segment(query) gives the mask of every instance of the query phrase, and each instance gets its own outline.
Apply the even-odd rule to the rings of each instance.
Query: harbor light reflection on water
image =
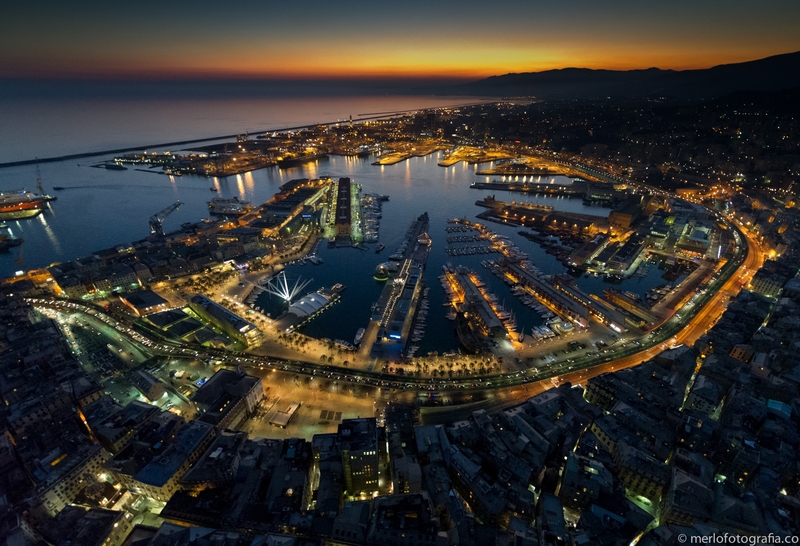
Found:
[[[475,201],[495,192],[469,188],[476,179],[476,166],[461,163],[447,168],[436,165],[442,153],[412,158],[396,165],[375,167],[372,158],[331,157],[289,169],[267,168],[235,176],[211,179],[193,176],[170,177],[143,170],[114,171],[62,163],[42,164],[42,180],[55,180],[66,189],[57,193],[59,199],[37,219],[8,223],[10,228],[25,237],[24,268],[29,269],[88,255],[96,251],[142,239],[148,235],[148,217],[178,199],[184,204],[165,221],[165,230],[174,230],[182,223],[208,217],[207,201],[216,196],[262,203],[278,191],[279,186],[292,179],[349,176],[362,190],[391,196],[383,205],[379,239],[387,248],[380,255],[374,252],[375,244],[365,249],[320,247],[321,265],[291,265],[285,270],[290,279],[313,278],[309,291],[341,283],[348,287],[340,301],[307,324],[302,330],[312,336],[352,341],[357,330],[369,321],[372,305],[378,298],[383,286],[372,277],[377,265],[385,261],[403,239],[409,224],[423,212],[429,212],[432,244],[424,279],[430,289],[426,336],[421,340],[419,354],[458,349],[453,322],[446,320],[445,296],[438,280],[443,264],[465,265],[477,273],[506,308],[514,313],[523,332],[542,322],[540,317],[512,296],[510,289],[481,266],[481,260],[494,259],[497,255],[450,256],[445,252],[447,219],[457,217],[472,220],[485,209],[475,206]],[[488,229],[510,237],[546,275],[561,273],[564,267],[535,243],[516,235],[520,228],[490,223]],[[609,209],[582,205],[582,200],[496,192],[499,200],[547,204],[564,211],[607,216]],[[646,277],[626,280],[620,288],[641,293],[663,282],[657,269],[653,267]],[[602,293],[605,284],[602,278],[580,277],[576,282],[589,292]],[[258,304],[276,317],[282,305],[263,294]],[[1,258],[2,273],[9,277],[17,267],[11,254]],[[554,176],[555,184],[569,181]],[[20,167],[3,171],[29,171]]]

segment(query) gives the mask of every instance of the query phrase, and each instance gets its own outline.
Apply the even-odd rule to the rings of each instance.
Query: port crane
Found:
[[[164,233],[162,225],[163,221],[173,212],[179,208],[182,204],[182,202],[178,201],[150,217],[149,224],[151,234],[157,236],[164,236]]]

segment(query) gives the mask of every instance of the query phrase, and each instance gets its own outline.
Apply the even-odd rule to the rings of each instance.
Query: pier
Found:
[[[406,160],[412,157],[412,154],[404,152],[392,152],[385,155],[380,156],[372,165],[381,166],[387,166],[396,164]]]
[[[473,331],[478,330],[483,336],[504,338],[507,334],[506,326],[499,316],[499,311],[495,303],[489,300],[489,295],[482,288],[482,284],[473,272],[460,265],[454,272],[445,272],[445,281],[452,290],[452,298],[451,303],[458,312],[470,318],[469,322]]]
[[[558,231],[569,232],[576,235],[593,236],[600,232],[608,232],[610,226],[607,218],[584,214],[555,211],[551,207],[542,205],[499,201],[491,195],[482,200],[476,201],[476,205],[488,208],[488,210],[476,216],[482,220],[488,220],[503,224],[531,227],[540,230]]]
[[[384,166],[393,165],[414,157],[423,157],[447,148],[443,145],[435,143],[424,143],[422,144],[416,144],[412,147],[409,145],[404,146],[403,149],[393,150],[380,155],[371,165]]]
[[[608,184],[594,183],[578,179],[569,184],[560,184],[548,182],[537,182],[524,180],[502,181],[496,180],[488,182],[474,182],[469,186],[474,189],[504,191],[528,194],[542,194],[550,196],[579,197],[592,201],[611,201],[622,194]],[[539,175],[533,174],[527,174],[532,178]]]
[[[501,150],[484,150],[486,149],[470,146],[458,146],[447,154],[438,164],[440,167],[449,167],[461,162],[465,162],[472,165],[473,164],[487,163],[495,161],[513,159],[513,157],[506,152]]]
[[[519,156],[507,159],[498,159],[497,163],[494,168],[482,170],[477,172],[478,175],[494,175],[515,176],[519,175],[528,176],[548,176],[546,177],[559,176],[576,177],[578,171],[567,165],[560,164],[547,159],[530,157],[521,157]]]
[[[561,292],[534,272],[527,269],[519,263],[507,261],[500,266],[502,272],[516,282],[557,314],[583,327],[588,326],[589,312],[587,307],[578,303]]]
[[[388,279],[377,303],[373,304],[373,309],[370,326],[366,329],[371,333],[373,322],[377,327],[377,334],[371,349],[371,355],[400,359],[405,352],[423,291],[422,276],[426,265],[430,242],[427,232],[429,223],[428,214],[424,213],[413,222],[406,233],[406,239],[391,258],[401,263],[397,272]]]

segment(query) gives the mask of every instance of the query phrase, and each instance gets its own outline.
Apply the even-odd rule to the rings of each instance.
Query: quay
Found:
[[[619,333],[626,331],[629,326],[639,327],[641,320],[633,320],[621,309],[595,295],[591,295],[586,293],[578,287],[570,276],[563,274],[545,278],[527,269],[520,263],[510,260],[505,260],[500,263],[501,272],[549,306],[558,314],[583,327],[588,326],[588,319],[591,317]]]
[[[430,239],[427,233],[429,225],[429,217],[427,212],[415,219],[407,231],[405,241],[401,243],[395,253],[389,256],[389,260],[401,262],[416,257],[417,263],[424,263],[427,259],[427,252],[430,245]]]
[[[412,157],[412,154],[403,152],[399,153],[393,152],[380,157],[371,165],[384,166],[393,165],[399,163],[408,159]]]
[[[492,181],[490,182],[473,182],[469,188],[483,190],[494,190],[523,193],[554,195],[573,197],[583,197],[586,193],[586,185],[579,182],[574,182],[571,184],[556,184],[535,182],[515,181],[508,182],[498,181]]]
[[[482,200],[476,201],[476,205],[489,209],[477,215],[479,219],[492,221],[503,224],[531,227],[541,230],[563,230],[587,236],[594,235],[601,231],[608,232],[610,225],[607,218],[584,214],[556,211],[549,207],[540,205],[498,201],[491,195]]]
[[[505,260],[499,266],[503,274],[518,284],[529,293],[534,296],[554,312],[560,316],[575,323],[584,328],[589,325],[589,311],[587,307],[578,303],[560,291],[550,283],[546,281],[534,272],[527,269],[519,262]]]
[[[518,176],[524,175],[529,176],[556,176],[560,175],[574,177],[574,173],[567,171],[555,170],[544,167],[535,168],[523,163],[501,165],[492,169],[485,169],[477,172],[476,175],[495,175]]]
[[[498,175],[515,176],[519,175],[536,176],[554,176],[563,175],[571,178],[577,176],[578,171],[570,165],[560,164],[547,159],[528,157],[514,157],[512,158],[498,159],[494,168],[482,170],[477,172],[478,175]]]
[[[472,165],[502,160],[510,160],[514,158],[506,152],[499,150],[484,150],[486,149],[470,146],[458,146],[449,152],[438,164],[440,167],[449,167],[461,162],[465,162]]]
[[[445,158],[438,162],[438,166],[445,167],[449,167],[461,162],[465,160],[456,156],[450,156]]]
[[[406,350],[415,316],[423,293],[423,285],[422,278],[427,260],[430,244],[430,238],[427,233],[429,225],[429,218],[427,212],[415,220],[408,229],[406,239],[392,257],[401,263],[396,273],[388,279],[377,303],[373,305],[371,322],[366,331],[377,333],[369,353],[376,357],[380,356],[398,359],[402,357]]]
[[[624,193],[616,190],[611,184],[597,183],[577,179],[568,184],[544,183],[524,180],[479,182],[474,182],[469,186],[474,189],[504,191],[528,194],[541,194],[550,196],[579,197],[588,202],[599,204],[612,204],[624,198]]]
[[[551,212],[555,210],[553,206],[533,203],[520,203],[512,202],[510,206],[515,207],[523,208],[527,210],[542,212]],[[501,201],[497,201],[493,195],[492,196],[488,196],[482,200],[476,200],[475,205],[490,209],[495,208],[501,208],[507,204]]]
[[[465,317],[469,317],[468,322],[473,331],[485,337],[492,337],[503,338],[507,336],[507,330],[497,311],[496,307],[489,301],[485,292],[481,290],[474,273],[465,267],[459,266],[453,271],[447,271],[444,275],[444,280],[452,295],[451,304],[457,312]]]
[[[379,155],[377,159],[371,165],[384,166],[393,165],[414,157],[423,157],[447,148],[443,145],[434,143],[424,143],[418,144],[412,147],[406,147],[405,149],[392,151]]]
[[[288,156],[278,160],[276,163],[279,169],[285,169],[322,159],[328,159],[328,155],[325,153],[313,153],[309,154],[305,154],[297,156]]]
[[[323,227],[323,237],[328,240],[328,247],[347,247],[351,246],[359,248],[364,239],[364,222],[362,222],[362,212],[360,192],[361,186],[351,181],[350,177],[341,177],[335,183],[331,181],[325,190],[327,194],[327,204],[321,207],[321,218],[320,223]]]
[[[652,327],[660,321],[660,317],[653,313],[642,305],[636,300],[627,294],[614,288],[604,290],[604,297],[610,302],[618,306],[630,314],[640,319],[648,327]]]

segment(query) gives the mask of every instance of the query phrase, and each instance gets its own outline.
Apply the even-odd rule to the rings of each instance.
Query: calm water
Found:
[[[130,147],[134,147],[257,131],[276,130],[317,123],[352,119],[378,114],[478,102],[462,97],[390,96],[366,97],[315,97],[209,100],[57,99],[4,100],[0,95],[0,163]]]
[[[483,209],[473,203],[492,192],[469,189],[469,183],[490,178],[475,176],[476,167],[462,164],[447,168],[437,166],[439,154],[382,167],[371,166],[372,159],[335,157],[288,170],[270,168],[218,179],[188,176],[174,178],[135,170],[111,171],[72,162],[45,163],[39,167],[44,188],[59,197],[46,212],[31,220],[7,221],[11,235],[24,237],[26,243],[7,254],[0,254],[0,275],[9,276],[19,268],[30,269],[87,255],[99,250],[145,238],[149,234],[148,217],[179,199],[184,204],[163,223],[168,232],[182,223],[208,217],[207,201],[212,197],[239,197],[257,203],[267,201],[288,179],[349,176],[366,191],[390,195],[390,200],[383,205],[380,239],[387,246],[382,254],[374,254],[374,244],[368,250],[319,248],[324,264],[287,267],[289,279],[314,279],[307,289],[313,290],[339,282],[347,286],[341,301],[307,325],[304,330],[313,336],[352,341],[357,329],[367,324],[372,303],[376,301],[383,286],[371,277],[377,264],[385,261],[401,241],[411,221],[426,210],[430,216],[430,232],[433,242],[425,279],[431,288],[428,330],[419,352],[454,350],[458,344],[453,332],[453,323],[445,319],[444,294],[438,280],[443,263],[472,267],[516,316],[519,325],[527,332],[542,321],[536,313],[516,301],[509,289],[479,264],[497,255],[454,257],[445,254],[446,219],[463,216],[473,220]],[[145,124],[131,123],[129,132],[121,132],[107,141],[89,138],[90,147],[78,137],[65,142],[48,141],[47,151],[40,155],[86,151],[94,146],[111,147],[141,140],[150,142],[240,131],[248,109],[243,106],[205,119],[195,117],[166,135],[150,131]],[[518,228],[489,223],[491,230],[510,236],[545,273],[564,272],[563,266],[534,243],[517,235]],[[339,100],[329,111],[331,116],[373,112],[411,108],[410,102],[382,99],[370,103]],[[34,188],[37,170],[30,166],[0,169],[0,189]],[[607,216],[608,209],[584,206],[579,199],[532,197],[527,200],[550,204],[560,210]],[[664,283],[657,268],[651,267],[647,277],[628,280],[620,288],[642,294],[653,286]],[[581,277],[577,282],[589,292],[600,293],[606,285],[601,278]],[[328,111],[319,110],[311,120],[299,116],[288,124],[326,119]],[[265,295],[259,303],[277,314],[281,309]],[[244,128],[269,126],[267,113]],[[499,192],[497,198],[509,201],[527,198]],[[81,164],[91,165],[105,158],[81,159]],[[13,157],[29,157],[30,145]],[[83,125],[80,134],[86,134],[96,121]],[[52,186],[64,186],[65,191],[51,192]],[[218,195],[208,191],[211,184],[219,189]],[[106,120],[109,131],[114,132],[112,120]]]

